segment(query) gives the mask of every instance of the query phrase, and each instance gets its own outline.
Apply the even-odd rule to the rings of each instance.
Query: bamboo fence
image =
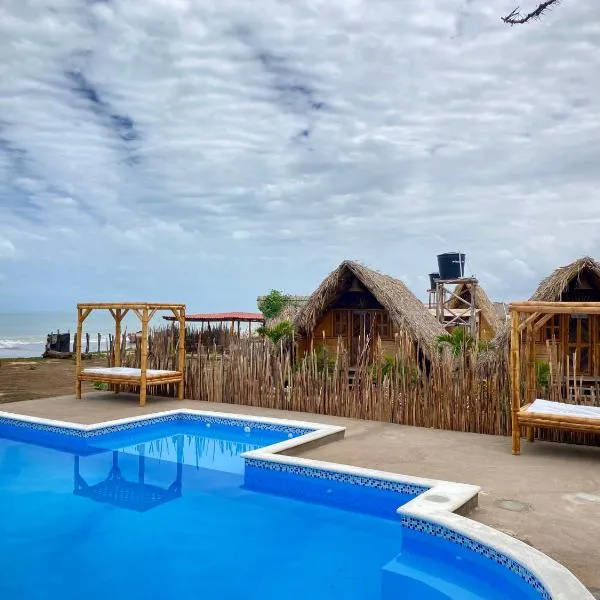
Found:
[[[373,354],[366,347],[355,369],[349,368],[347,355],[342,347],[329,354],[324,349],[300,360],[295,357],[292,347],[274,346],[270,341],[257,337],[232,339],[227,347],[205,347],[199,331],[194,340],[188,334],[185,377],[185,398],[201,401],[236,404],[394,423],[416,426],[493,435],[511,435],[511,407],[508,351],[504,348],[484,352],[468,351],[456,359],[447,351],[430,363],[421,363],[415,358],[414,345],[408,338],[397,337],[393,354],[382,355],[375,347],[376,364],[367,364],[366,357]],[[148,360],[149,369],[173,369],[177,359],[176,335],[167,327],[151,331]],[[600,394],[584,396],[580,389],[565,400],[561,368],[551,365],[548,384],[539,390],[542,397],[600,406]],[[557,431],[540,430],[539,439],[599,445],[600,440],[588,435]],[[141,355],[138,348],[123,354],[123,366],[137,366]],[[175,385],[152,387],[151,394],[176,396]]]

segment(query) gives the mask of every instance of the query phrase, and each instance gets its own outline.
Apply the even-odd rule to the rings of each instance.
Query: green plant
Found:
[[[536,360],[535,365],[536,381],[538,386],[543,387],[547,387],[550,379],[550,364],[546,361],[540,360]]]
[[[287,341],[292,340],[295,332],[294,325],[289,321],[285,320],[278,323],[271,328],[266,328],[265,334],[272,342],[276,344],[283,340],[283,341]]]
[[[109,387],[108,383],[96,381],[94,382],[93,383],[93,387],[95,390],[102,391],[108,391]]]
[[[456,327],[451,333],[441,335],[437,337],[437,347],[439,351],[446,347],[450,348],[453,356],[457,357],[463,354],[467,350],[477,348],[476,342],[465,327]]]
[[[273,319],[280,315],[282,310],[290,302],[290,296],[278,290],[273,289],[270,293],[261,298],[258,303],[258,307],[259,309],[266,319]]]
[[[274,344],[278,344],[281,341],[291,341],[295,334],[295,330],[294,325],[289,321],[285,320],[278,323],[272,327],[262,326],[256,329],[256,332],[260,335],[269,338]]]
[[[326,370],[328,374],[332,374],[334,370],[335,366],[335,360],[331,358],[327,349],[324,344],[318,344],[314,349],[314,357],[316,361],[317,372],[321,373]]]
[[[369,368],[369,372],[374,382],[375,382],[380,378],[381,380],[396,375],[404,379],[409,378],[412,384],[416,383],[419,375],[418,369],[414,368],[409,368],[394,356],[390,355],[386,355],[382,362],[373,364]]]
[[[258,335],[263,336],[263,337],[267,335],[267,327],[265,326],[259,326],[255,331]]]

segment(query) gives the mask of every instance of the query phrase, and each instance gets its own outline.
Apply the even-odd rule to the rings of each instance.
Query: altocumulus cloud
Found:
[[[343,258],[353,258],[405,279],[416,292],[424,291],[437,252],[458,249],[468,252],[470,267],[496,298],[526,297],[545,272],[582,254],[600,255],[600,203],[598,165],[600,158],[600,5],[593,0],[569,1],[537,23],[510,29],[499,18],[513,8],[513,0],[421,0],[257,1],[223,0],[2,0],[0,14],[0,308],[71,307],[76,300],[142,298],[186,301],[191,309],[250,309],[256,295],[272,287],[306,294]]]

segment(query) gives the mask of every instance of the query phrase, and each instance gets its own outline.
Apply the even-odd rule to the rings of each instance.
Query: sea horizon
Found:
[[[71,333],[71,347],[73,342],[73,337],[77,327],[77,316],[75,311],[56,311],[40,310],[38,311],[0,311],[0,359],[13,358],[28,358],[41,357],[45,349],[48,333]],[[114,334],[114,320],[108,311],[93,311],[84,323],[84,333],[90,333],[90,352],[98,352],[98,346],[97,335],[101,333],[101,344],[100,351],[105,351],[108,340],[108,334]],[[135,315],[127,315],[123,321],[122,327],[124,332],[133,332],[140,330],[140,325]],[[155,324],[161,322],[157,320]]]

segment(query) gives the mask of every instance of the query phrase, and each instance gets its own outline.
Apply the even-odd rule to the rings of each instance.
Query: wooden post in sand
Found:
[[[520,338],[519,328],[520,312],[517,310],[513,310],[511,317],[510,365],[511,369],[511,403],[512,425],[512,452],[516,455],[520,454],[520,427],[518,417],[518,413],[520,409]]]
[[[80,379],[81,371],[81,345],[82,327],[83,323],[82,318],[82,309],[78,308],[77,325],[77,329],[75,337],[75,342],[76,370],[76,380],[75,393],[76,399],[81,399],[81,395],[82,383]]]
[[[147,388],[147,374],[148,352],[148,324],[149,318],[148,307],[144,307],[141,314],[142,334],[141,344],[140,375],[140,393],[139,402],[140,406],[145,406],[146,402]]]
[[[177,364],[177,370],[182,373],[182,378],[178,385],[178,400],[184,400],[185,376],[185,309],[179,309],[176,316],[178,317],[179,329],[178,357]]]

